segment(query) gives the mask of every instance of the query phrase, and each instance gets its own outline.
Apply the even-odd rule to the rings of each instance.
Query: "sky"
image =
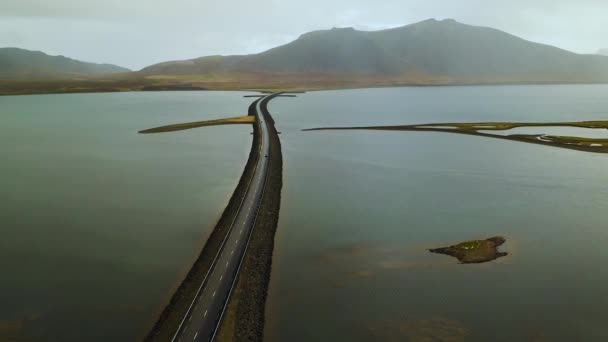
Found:
[[[354,27],[361,30],[374,30],[401,26],[431,18],[442,19],[451,18],[466,24],[493,27],[532,41],[548,44],[579,53],[594,53],[601,48],[608,48],[608,0],[300,0],[102,0],[0,0],[0,47],[18,47],[93,62],[115,64],[137,70],[149,65],[165,61],[187,59],[210,55],[243,54],[256,53],[292,41],[305,32],[336,27]]]

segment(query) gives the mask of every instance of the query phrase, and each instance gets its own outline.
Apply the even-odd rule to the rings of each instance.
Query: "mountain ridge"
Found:
[[[169,62],[149,66],[141,70],[141,74],[178,75],[195,74],[199,75],[238,74],[267,74],[276,77],[282,74],[299,75],[304,78],[306,74],[321,74],[336,76],[371,75],[382,78],[408,81],[408,74],[427,79],[445,78],[451,82],[496,81],[528,82],[597,81],[608,82],[608,59],[595,55],[581,55],[552,46],[528,41],[503,31],[488,27],[467,25],[451,19],[437,20],[427,20],[399,27],[375,31],[360,31],[353,28],[337,28],[313,31],[301,35],[294,41],[256,54],[244,55],[200,57],[192,60]]]
[[[0,48],[0,79],[17,80],[55,79],[68,78],[74,78],[104,75],[131,72],[129,69],[110,64],[104,64],[85,62],[60,55],[56,56],[50,55],[43,52],[13,47]]]
[[[498,29],[463,24],[452,19],[437,20],[431,19],[416,23],[375,31],[360,31],[351,27],[312,31],[301,35],[293,41],[256,54],[246,55],[214,55],[179,61],[169,61],[152,65],[135,72],[115,66],[97,65],[93,71],[72,66],[81,62],[59,56],[55,57],[73,67],[58,73],[40,68],[23,68],[8,79],[2,70],[10,67],[0,59],[0,95],[56,93],[182,90],[312,90],[406,86],[480,85],[507,84],[589,84],[608,83],[608,57],[595,54],[578,54],[552,46],[529,41]]]

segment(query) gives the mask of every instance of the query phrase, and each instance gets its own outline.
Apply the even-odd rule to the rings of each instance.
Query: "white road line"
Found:
[[[220,282],[223,278],[223,274],[220,278]]]
[[[198,334],[198,330],[195,334],[193,339],[196,340]]]
[[[216,291],[214,291],[212,295],[212,297],[215,297],[216,293]]]
[[[226,263],[226,266],[230,265],[229,264],[228,260]]]
[[[207,309],[204,313],[204,317],[206,317],[206,316],[208,312],[208,311]]]

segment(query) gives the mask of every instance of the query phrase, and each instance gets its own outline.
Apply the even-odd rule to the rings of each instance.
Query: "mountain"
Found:
[[[51,56],[39,51],[32,51],[15,48],[0,48],[0,79],[30,80],[51,79],[64,79],[129,72],[131,71],[128,69],[108,64],[98,64],[83,62],[62,56]]]
[[[166,62],[150,66],[137,72],[114,66],[85,63],[59,56],[53,57],[42,53],[16,49],[0,49],[0,95],[52,93],[155,90],[252,89],[266,90],[285,89],[322,89],[414,85],[518,84],[541,83],[608,83],[608,57],[599,55],[581,55],[551,46],[531,42],[496,29],[463,24],[451,19],[439,20],[430,19],[401,27],[377,31],[359,31],[352,28],[337,28],[306,33],[290,43],[256,54],[235,56],[210,56],[190,60]]]
[[[608,56],[608,48],[605,48],[598,50],[597,55],[599,55]]]
[[[268,83],[284,82],[290,85],[295,84],[320,83],[384,85],[405,84],[519,83],[596,82],[608,82],[608,57],[593,55],[580,55],[550,46],[531,42],[492,28],[466,25],[451,19],[442,20],[429,19],[421,22],[397,28],[378,31],[359,31],[352,28],[337,28],[303,34],[295,41],[258,54],[238,56],[211,56],[190,60],[161,63],[144,68],[140,73],[146,75],[198,75],[207,80],[239,79],[247,84],[262,86]]]

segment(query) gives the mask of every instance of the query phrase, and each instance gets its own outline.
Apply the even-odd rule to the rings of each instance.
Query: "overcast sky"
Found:
[[[86,61],[111,63],[135,69],[168,60],[185,59],[216,54],[244,54],[258,52],[293,40],[301,34],[312,30],[351,26],[364,31],[400,26],[430,18],[444,19],[449,17],[468,24],[494,27],[533,41],[549,44],[580,53],[595,53],[599,48],[608,47],[608,0],[307,0],[161,0],[0,0],[0,47],[18,47],[62,55]]]

